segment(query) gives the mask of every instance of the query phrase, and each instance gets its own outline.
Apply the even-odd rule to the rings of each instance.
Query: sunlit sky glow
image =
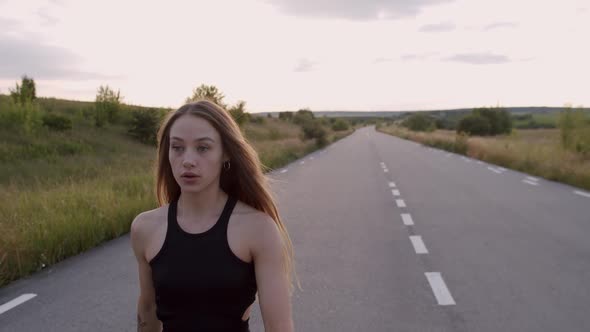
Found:
[[[441,109],[497,105],[508,106],[561,106],[567,103],[590,106],[590,47],[588,41],[590,30],[590,3],[582,0],[545,1],[515,0],[414,0],[410,1],[354,0],[116,1],[40,1],[0,0],[0,93],[7,94],[24,73],[32,76],[37,84],[38,95],[92,101],[99,86],[106,84],[120,91],[127,103],[149,106],[179,107],[195,87],[203,83],[217,86],[226,96],[226,104],[245,99],[248,112],[296,110],[305,107],[315,110],[350,110],[361,111]]]

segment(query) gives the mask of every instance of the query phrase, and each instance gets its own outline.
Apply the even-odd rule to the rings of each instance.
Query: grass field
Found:
[[[77,121],[70,132],[60,133],[42,130],[35,136],[23,136],[10,131],[0,131],[0,199],[3,203],[0,208],[0,286],[40,270],[59,261],[126,233],[134,217],[140,212],[157,207],[154,192],[154,167],[156,148],[136,141],[127,136],[125,127],[114,125],[100,129],[95,128],[87,121]],[[278,168],[318,148],[313,140],[301,140],[301,127],[273,118],[266,118],[263,124],[247,123],[243,128],[246,138],[256,149],[264,165],[269,168]],[[354,132],[353,128],[346,131],[334,132],[328,128],[328,143]]]

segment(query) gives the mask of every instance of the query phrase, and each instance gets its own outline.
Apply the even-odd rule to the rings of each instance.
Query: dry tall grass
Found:
[[[551,180],[565,183],[582,188],[590,190],[590,158],[563,149],[560,143],[560,134],[559,129],[547,129],[513,130],[513,134],[494,137],[473,137],[465,138],[465,149],[457,146],[461,139],[454,131],[442,130],[437,130],[431,133],[417,133],[398,126],[393,125],[378,128],[379,131],[447,150],[464,154],[470,157]]]

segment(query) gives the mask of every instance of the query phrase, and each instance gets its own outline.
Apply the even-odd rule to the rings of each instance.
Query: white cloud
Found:
[[[510,60],[507,56],[489,53],[469,53],[465,54],[456,54],[446,58],[443,60],[460,62],[470,64],[480,65],[493,64],[500,64],[510,62]]]
[[[311,71],[313,70],[316,63],[307,59],[303,58],[301,60],[300,58],[294,69],[295,72],[306,72]]]
[[[494,29],[507,28],[514,28],[518,27],[518,24],[514,22],[496,22],[487,25],[482,29],[485,31]]]
[[[267,2],[275,5],[282,11],[288,14],[299,16],[321,18],[341,18],[355,20],[397,19],[407,17],[413,17],[420,13],[424,7],[451,2],[452,0],[392,0],[388,1],[378,0],[275,0],[267,0]]]
[[[451,22],[441,22],[443,23],[431,24],[424,25],[418,30],[421,32],[448,32],[454,30],[455,30],[456,26]]]

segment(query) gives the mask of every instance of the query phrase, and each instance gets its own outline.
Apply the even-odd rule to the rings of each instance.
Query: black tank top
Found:
[[[163,247],[150,262],[157,306],[156,313],[158,318],[163,324],[163,332],[212,332],[216,331],[237,332],[249,332],[249,318],[243,322],[242,317],[246,309],[254,302],[257,289],[253,262],[247,263],[234,255],[229,246],[227,238],[227,228],[230,217],[237,200],[229,195],[222,212],[214,226],[205,232],[193,234],[182,230],[177,221],[177,200],[170,203],[168,211],[168,226]]]

